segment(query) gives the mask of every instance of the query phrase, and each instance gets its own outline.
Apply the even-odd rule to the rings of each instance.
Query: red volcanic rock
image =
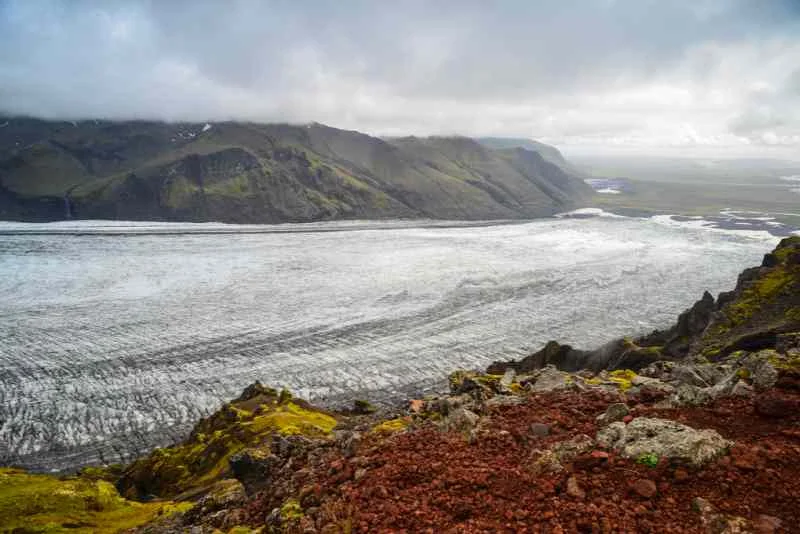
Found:
[[[646,479],[638,479],[631,484],[631,488],[635,493],[644,498],[648,499],[654,497],[658,492],[657,486],[652,480]]]
[[[580,487],[576,478],[574,477],[568,477],[566,484],[566,494],[574,498],[579,500],[583,500],[586,495],[584,490]]]
[[[762,514],[755,518],[752,524],[753,529],[756,534],[772,534],[778,532],[783,522],[779,518]]]
[[[682,468],[679,468],[675,470],[673,477],[676,483],[677,482],[684,482],[688,480],[689,478],[689,474],[687,470]]]
[[[531,434],[536,437],[541,438],[548,436],[550,433],[550,425],[536,422],[531,424],[530,427]]]
[[[763,462],[761,457],[759,455],[759,448],[749,448],[738,446],[731,449],[731,459],[733,466],[740,470],[751,471],[758,469]]]
[[[587,470],[600,466],[608,462],[610,455],[606,451],[595,450],[588,454],[580,455],[573,460],[573,464],[576,469]]]
[[[800,400],[793,396],[776,391],[772,391],[757,397],[755,404],[756,411],[761,415],[768,417],[783,418],[789,417],[797,415],[800,408]]]
[[[702,534],[708,531],[701,514],[688,511],[693,498],[700,495],[714,506],[721,518],[747,518],[753,532],[800,532],[800,507],[796,496],[800,495],[800,445],[797,416],[768,417],[755,410],[755,398],[726,398],[706,406],[660,409],[646,403],[637,409],[637,416],[668,418],[699,429],[712,428],[735,443],[729,455],[698,470],[662,461],[654,468],[590,447],[563,461],[561,470],[534,469],[537,459],[556,456],[565,443],[586,441],[582,436],[595,436],[598,429],[595,417],[618,397],[602,392],[565,392],[528,395],[524,404],[492,407],[490,415],[481,420],[482,439],[469,442],[461,433],[442,431],[434,422],[421,424],[408,432],[385,436],[366,433],[358,457],[359,476],[355,477],[338,448],[326,448],[317,461],[303,466],[310,472],[301,485],[278,500],[257,496],[245,509],[247,516],[236,524],[263,525],[268,515],[288,496],[303,493],[303,504],[312,504],[317,528],[330,523],[341,524],[345,517],[355,533],[388,532],[548,532],[652,532]],[[531,430],[532,424],[546,422],[550,425],[550,434],[538,438]],[[800,392],[780,390],[781,399],[791,401],[800,398]]]

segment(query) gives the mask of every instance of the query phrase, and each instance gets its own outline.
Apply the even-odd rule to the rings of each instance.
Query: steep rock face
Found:
[[[563,163],[543,157],[550,147],[540,147],[542,153],[524,148],[494,150],[465,137],[382,139],[316,124],[301,126],[278,124],[220,123],[210,124],[99,121],[55,122],[10,118],[0,130],[0,218],[20,220],[57,220],[66,218],[246,222],[262,223],[350,218],[419,217],[462,219],[526,218],[547,215],[567,209],[590,194],[590,189]]]
[[[721,294],[716,300],[707,292],[690,308],[680,315],[676,324],[667,330],[654,332],[636,339],[625,338],[612,341],[595,350],[581,350],[553,341],[548,342],[541,350],[518,361],[494,362],[486,371],[500,375],[508,369],[525,373],[551,364],[565,371],[612,369],[641,369],[659,360],[679,360],[687,358],[698,358],[717,361],[739,350],[752,351],[774,348],[791,337],[785,335],[800,331],[800,237],[790,237],[782,240],[773,252],[765,256],[762,266],[745,270],[740,276],[733,291]]]
[[[754,350],[774,348],[781,334],[800,331],[800,236],[783,239],[773,252],[765,256],[762,266],[746,270],[741,274],[733,291],[719,295],[716,309],[702,333],[694,338],[690,346],[689,355],[703,355],[711,359],[723,357],[737,350]]]

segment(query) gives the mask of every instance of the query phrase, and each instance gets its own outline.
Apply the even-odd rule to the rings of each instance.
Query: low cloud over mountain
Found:
[[[796,1],[705,0],[678,2],[631,0],[460,2],[254,2],[36,1],[8,0],[0,4],[0,112],[48,118],[137,118],[198,121],[225,119],[304,122],[317,121],[382,135],[453,134],[533,137],[578,150],[620,148],[646,152],[675,148],[708,154],[745,153],[796,154],[800,145],[800,6]]]

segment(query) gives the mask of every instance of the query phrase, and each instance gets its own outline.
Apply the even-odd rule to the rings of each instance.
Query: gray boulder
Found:
[[[591,451],[595,448],[596,444],[595,440],[584,434],[580,434],[567,441],[558,442],[550,448],[560,462],[568,462],[579,456],[587,453]]]
[[[615,422],[599,431],[597,437],[598,444],[615,450],[625,457],[635,459],[646,454],[654,454],[658,456],[684,461],[696,466],[700,466],[725,454],[733,443],[725,439],[716,431],[708,429],[698,430],[671,420],[656,418],[637,418],[626,425],[621,422]]]
[[[249,448],[233,455],[229,460],[229,464],[231,471],[235,478],[242,482],[251,492],[269,484],[285,462],[283,459],[266,448]]]
[[[700,387],[706,387],[713,386],[725,377],[727,373],[718,366],[710,364],[686,364],[675,366],[671,372],[671,380],[683,384],[687,384]]]
[[[626,404],[622,403],[615,403],[610,405],[609,405],[605,412],[596,417],[597,425],[604,426],[614,422],[621,421],[625,416],[629,414],[629,410]]]
[[[539,393],[555,391],[570,388],[572,382],[568,374],[558,370],[553,366],[547,366],[541,372],[534,383],[529,386],[531,391]]]
[[[224,479],[216,482],[200,500],[189,510],[185,513],[185,519],[191,522],[217,511],[227,509],[238,507],[246,502],[247,496],[244,485],[238,480],[234,479]]]
[[[478,415],[471,411],[464,408],[457,408],[450,413],[441,423],[442,428],[447,431],[457,431],[469,435],[475,427],[480,419]]]
[[[687,384],[683,384],[677,387],[675,391],[668,400],[668,404],[675,407],[682,406],[698,406],[706,404],[711,401],[714,397],[711,392],[711,388],[705,388]]]
[[[526,400],[524,397],[509,395],[500,395],[491,398],[484,403],[486,407],[503,406],[515,406],[525,404]]]
[[[747,371],[755,389],[761,391],[771,388],[777,383],[779,373],[769,361],[772,358],[780,358],[780,356],[776,351],[770,350],[765,350],[752,354],[748,355],[742,359],[741,364]]]

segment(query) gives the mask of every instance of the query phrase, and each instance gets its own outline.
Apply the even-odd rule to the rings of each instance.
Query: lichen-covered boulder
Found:
[[[528,458],[527,467],[534,475],[559,473],[565,469],[560,462],[556,453],[551,450],[544,450],[534,449]]]
[[[672,369],[670,379],[680,384],[687,384],[700,387],[708,387],[716,384],[725,377],[727,373],[719,366],[708,364],[687,363],[676,366]]]
[[[284,463],[282,459],[271,452],[268,448],[263,447],[261,448],[249,448],[242,451],[231,456],[229,460],[229,465],[233,476],[252,490],[258,489],[270,483],[274,475]]]
[[[692,500],[692,508],[700,514],[700,521],[707,532],[717,534],[744,534],[754,532],[753,526],[746,518],[719,513],[716,508],[708,500],[698,497]]]
[[[701,406],[709,403],[722,393],[724,389],[716,386],[712,387],[700,387],[688,384],[680,384],[661,407]]]
[[[571,376],[559,370],[552,366],[546,366],[539,374],[535,381],[529,387],[532,392],[541,393],[555,391],[569,388],[572,384]]]
[[[486,408],[501,406],[516,406],[525,404],[526,400],[524,397],[508,395],[502,395],[500,396],[496,396],[486,401],[485,404]]]
[[[475,427],[480,419],[478,415],[471,411],[464,408],[458,408],[449,414],[441,423],[442,428],[447,431],[454,431],[463,433],[469,435]]]
[[[448,379],[451,395],[458,395],[466,394],[476,400],[484,400],[491,397],[500,391],[500,382],[503,375],[484,374],[472,371],[458,370],[449,375]]]
[[[589,436],[584,434],[580,434],[568,440],[556,443],[550,448],[560,462],[569,462],[579,456],[587,453],[594,449],[596,445],[596,441]]]
[[[708,429],[699,430],[665,418],[636,418],[628,424],[616,422],[600,430],[597,435],[597,442],[607,448],[616,450],[624,457],[635,459],[647,454],[684,461],[695,466],[701,466],[725,454],[734,443],[723,438],[718,432]]]
[[[597,416],[596,420],[599,426],[603,426],[614,422],[621,421],[625,416],[629,414],[629,410],[627,405],[623,403],[614,403],[609,405],[605,412]]]
[[[185,514],[186,521],[190,523],[202,517],[217,511],[237,507],[245,503],[247,496],[245,489],[242,483],[235,479],[224,479],[216,482],[206,494],[189,510]]]
[[[753,386],[760,391],[766,390],[774,386],[777,382],[779,374],[776,368],[772,365],[771,361],[776,361],[780,356],[775,350],[764,350],[757,353],[749,354],[741,360],[742,369],[745,369]]]

